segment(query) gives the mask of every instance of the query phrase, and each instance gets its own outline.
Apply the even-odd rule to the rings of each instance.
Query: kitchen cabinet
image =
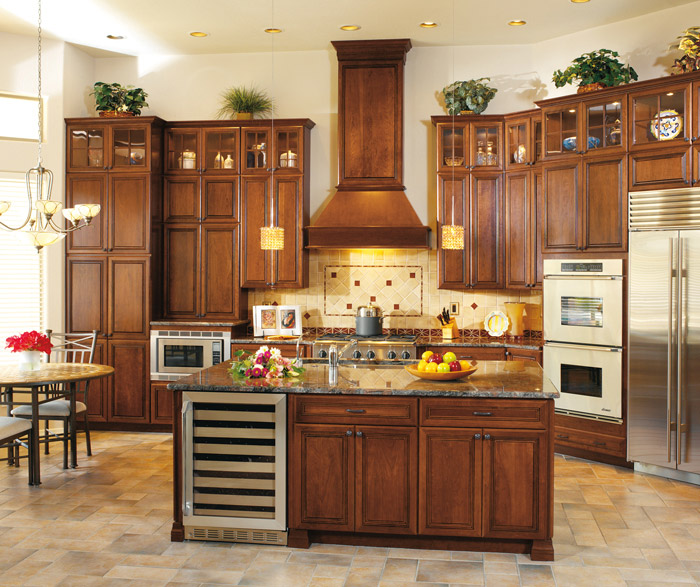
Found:
[[[437,128],[438,148],[437,166],[438,172],[445,173],[453,171],[480,170],[501,170],[503,166],[503,117],[484,115],[475,118],[466,116],[457,117],[445,116],[433,116],[432,119]]]
[[[160,424],[172,428],[174,411],[173,405],[174,399],[174,393],[167,389],[168,382],[152,382],[150,388],[150,421],[154,424]]]
[[[137,121],[126,119],[101,120],[89,119],[66,119],[66,202],[69,207],[82,203],[99,203],[102,209],[89,227],[69,234],[66,239],[66,330],[72,332],[98,330],[97,348],[101,362],[115,367],[115,376],[91,386],[87,403],[90,420],[114,428],[126,423],[147,427],[150,421],[149,407],[149,325],[153,315],[157,285],[161,271],[159,247],[153,240],[159,236],[162,201],[162,137],[164,121],[154,117],[141,117]]]
[[[542,113],[537,109],[505,115],[505,170],[521,170],[536,164],[542,159]]]
[[[211,121],[213,122],[181,123],[169,123],[165,135],[165,174],[190,175],[238,175],[240,168],[240,128],[230,121]]]

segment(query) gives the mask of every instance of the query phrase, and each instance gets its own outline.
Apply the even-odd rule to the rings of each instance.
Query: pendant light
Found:
[[[452,224],[444,224],[441,228],[441,245],[444,250],[464,250],[464,226],[455,224],[455,196],[454,192],[455,178],[455,166],[452,164],[452,184],[453,188],[451,194]],[[454,83],[455,76],[454,72],[455,60],[455,2],[453,0],[452,5],[452,78]],[[455,136],[455,116],[453,108],[452,117],[452,155],[454,160]],[[466,143],[464,146],[466,156]]]
[[[275,198],[275,191],[274,174],[278,160],[275,154],[276,147],[274,133],[274,100],[275,94],[274,71],[274,35],[280,33],[281,29],[274,27],[274,0],[271,0],[271,26],[264,31],[271,34],[271,39],[272,101],[271,131],[270,144],[272,145],[270,163],[271,163],[270,174],[270,201],[269,226],[265,226],[261,227],[260,240],[262,250],[284,250],[284,228],[276,225]]]
[[[63,208],[60,201],[50,199],[53,181],[53,172],[43,167],[42,154],[43,132],[43,114],[41,64],[42,44],[42,23],[41,0],[38,0],[37,53],[38,85],[38,161],[37,166],[30,169],[25,174],[27,194],[27,214],[24,221],[20,226],[12,227],[0,221],[0,227],[9,231],[16,231],[18,235],[39,251],[43,248],[59,241],[69,232],[87,226],[100,210],[100,204],[82,204],[62,210],[63,215],[70,223],[69,228],[62,228],[55,223],[54,216]],[[12,202],[0,200],[0,215],[8,211]]]

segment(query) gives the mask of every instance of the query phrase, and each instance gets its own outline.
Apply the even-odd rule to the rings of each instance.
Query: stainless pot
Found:
[[[383,314],[381,308],[370,303],[369,305],[358,307],[356,315],[356,334],[359,336],[374,336],[382,334],[383,318]]]

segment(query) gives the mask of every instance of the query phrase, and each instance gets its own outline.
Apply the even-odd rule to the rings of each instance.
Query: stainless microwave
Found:
[[[151,334],[151,375],[161,375],[172,374],[187,375],[230,359],[231,353],[231,333],[226,331],[193,331],[153,330]]]

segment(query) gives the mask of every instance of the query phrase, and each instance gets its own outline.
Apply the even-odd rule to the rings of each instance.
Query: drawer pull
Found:
[[[597,446],[606,446],[606,442],[602,441],[594,441],[593,444]]]
[[[361,414],[365,413],[365,409],[348,409],[350,408],[346,409],[346,412],[351,413]]]
[[[557,433],[556,438],[563,439],[568,439],[570,435],[558,434]]]
[[[491,416],[494,414],[491,412],[482,412],[474,411],[473,414],[475,416]]]

